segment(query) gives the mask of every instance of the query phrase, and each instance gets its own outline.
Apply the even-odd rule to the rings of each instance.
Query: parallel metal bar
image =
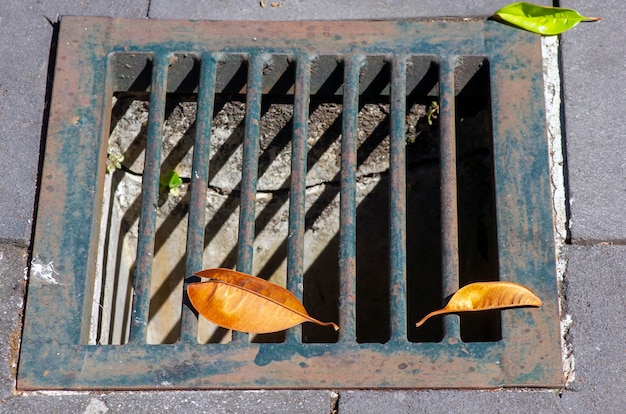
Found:
[[[206,195],[209,176],[210,143],[213,114],[217,62],[215,57],[208,53],[201,55],[201,66],[198,97],[198,107],[196,117],[196,130],[193,154],[191,184],[187,236],[185,272],[185,278],[193,278],[193,273],[202,269],[204,244]],[[188,306],[183,306],[181,321],[181,342],[197,342],[197,318]]]
[[[406,258],[406,142],[405,134],[406,128],[406,73],[407,65],[405,56],[398,56],[391,61],[390,135],[390,290],[391,340],[406,341],[407,335]]]
[[[255,235],[255,214],[256,192],[258,176],[259,143],[264,57],[260,54],[253,54],[249,57],[248,66],[245,125],[245,136],[243,146],[243,157],[238,242],[237,270],[241,272],[251,274],[253,266],[253,246]],[[233,332],[233,342],[243,341],[246,335]]]
[[[455,104],[455,76],[456,56],[445,56],[440,63],[439,91],[440,125],[441,199],[442,265],[442,284],[443,296],[447,297],[459,289],[458,219],[456,155]],[[444,337],[460,339],[460,328],[458,315],[446,315],[444,319]]]
[[[257,53],[250,57],[248,65],[248,71],[245,124],[245,136],[243,146],[243,156],[241,190],[241,198],[239,222],[237,271],[248,273],[252,273],[253,257],[253,247],[255,228],[255,214],[256,188],[258,180],[258,168],[260,121],[261,101],[262,97],[263,57]]]
[[[303,280],[305,209],[306,193],[308,119],[309,115],[311,68],[311,63],[309,55],[303,55],[298,57],[296,65],[293,129],[291,164],[291,181],[289,209],[288,245],[287,268],[287,289],[302,301],[302,293],[301,289]],[[301,326],[288,330],[286,340],[288,342],[301,342]]]
[[[347,343],[356,342],[356,188],[358,116],[359,108],[359,72],[364,57],[356,55],[344,60],[344,81],[342,123],[340,198],[340,234],[339,257],[340,282],[339,303],[339,324],[341,328],[339,332],[339,342]]]
[[[169,62],[169,54],[156,54],[153,59],[151,87],[144,168],[142,182],[142,195],[137,247],[137,257],[133,283],[134,292],[129,343],[145,343],[147,336],[147,326],[149,314],[150,286],[155,237],[157,208],[159,188],[162,137],[166,99],[167,79],[167,73]]]

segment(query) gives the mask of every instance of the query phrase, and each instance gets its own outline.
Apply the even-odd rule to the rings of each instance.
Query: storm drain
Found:
[[[352,388],[464,388],[518,386],[560,387],[562,380],[550,186],[539,37],[489,21],[209,22],[139,21],[68,16],[61,23],[17,383],[19,389]],[[300,298],[312,317],[339,323],[340,332],[306,324],[277,334],[252,336],[211,325],[194,313],[183,292],[197,270],[212,267],[234,268],[282,284]],[[544,300],[540,309],[517,309],[438,318],[417,329],[414,323],[465,284],[486,280],[514,281],[528,286]]]

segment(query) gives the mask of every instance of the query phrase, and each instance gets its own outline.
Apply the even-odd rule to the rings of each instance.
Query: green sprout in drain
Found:
[[[109,153],[107,157],[107,166],[106,164],[107,173],[111,173],[117,169],[121,169],[122,168],[122,164],[120,164],[124,161],[125,157],[123,154],[117,153]]]
[[[432,126],[433,122],[433,120],[438,118],[439,112],[439,106],[437,101],[432,101],[426,113],[427,121],[429,126]]]
[[[172,171],[165,175],[160,178],[160,186],[164,187],[169,189],[169,194],[175,197],[178,197],[180,193],[180,187],[183,183],[183,181],[176,171]]]

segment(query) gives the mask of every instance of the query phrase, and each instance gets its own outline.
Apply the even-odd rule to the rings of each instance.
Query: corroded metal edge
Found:
[[[551,214],[539,38],[492,22],[481,21],[275,22],[190,22],[71,17],[62,20],[57,58],[33,254],[56,264],[56,285],[36,278],[30,279],[17,385],[18,389],[269,388],[498,388],[504,386],[562,386],[556,282],[554,275]],[[94,269],[104,164],[103,149],[108,106],[106,91],[107,56],[116,52],[154,53],[184,51],[199,53],[209,48],[218,52],[245,53],[251,48],[260,48],[267,53],[290,53],[295,50],[313,54],[425,54],[433,56],[482,55],[489,59],[492,71],[493,104],[501,278],[523,283],[539,293],[545,303],[540,310],[519,310],[503,313],[504,340],[496,343],[408,344],[401,342],[355,346],[319,345],[251,345],[222,348],[182,345],[83,346],[84,310]],[[529,264],[522,253],[531,250],[539,255]]]

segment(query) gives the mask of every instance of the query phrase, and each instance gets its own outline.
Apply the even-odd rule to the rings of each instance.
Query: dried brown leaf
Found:
[[[187,290],[190,301],[197,311],[208,320],[227,329],[253,333],[267,333],[280,331],[308,321],[324,326],[332,326],[336,331],[340,328],[332,322],[323,322],[309,316],[304,307],[294,295],[284,288],[262,279],[232,270],[219,268],[203,270],[194,274],[210,280],[190,284]]]
[[[416,327],[420,326],[433,316],[442,314],[501,309],[530,306],[531,307],[537,307],[541,306],[541,301],[531,290],[524,286],[513,282],[495,281],[490,282],[478,282],[466,285],[455,293],[444,308],[431,312],[417,323]]]

